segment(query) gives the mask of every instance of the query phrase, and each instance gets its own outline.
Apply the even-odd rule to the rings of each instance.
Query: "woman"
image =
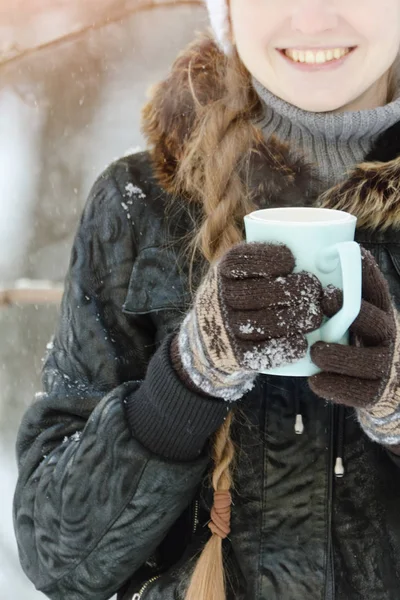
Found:
[[[118,591],[118,599],[255,600],[397,600],[400,596],[400,468],[399,339],[396,314],[400,304],[400,159],[400,99],[395,64],[400,45],[400,0],[284,0],[278,3],[271,0],[208,0],[214,35],[201,34],[178,56],[167,79],[155,86],[143,112],[143,129],[150,149],[115,162],[94,182],[73,246],[57,330],[43,368],[43,392],[24,416],[16,443],[20,473],[15,495],[14,519],[22,566],[37,588],[53,600],[107,599]],[[358,217],[357,240],[363,245],[363,303],[348,346],[318,343],[312,347],[312,358],[322,371],[309,379],[259,375],[259,369],[289,363],[305,355],[305,334],[340,309],[340,290],[323,290],[316,278],[307,273],[293,274],[294,258],[286,246],[244,243],[243,216],[259,207],[315,205],[346,210]]]

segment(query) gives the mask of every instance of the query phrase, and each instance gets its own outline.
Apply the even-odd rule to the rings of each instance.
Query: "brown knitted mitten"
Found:
[[[317,395],[333,402],[355,407],[360,424],[369,436],[376,441],[388,445],[396,445],[400,443],[400,332],[398,314],[392,302],[387,282],[370,252],[362,248],[362,303],[360,313],[350,328],[351,336],[351,346],[318,342],[311,347],[312,361],[324,371],[307,379],[311,388]],[[339,310],[342,304],[342,293],[334,288],[331,294],[325,296],[323,304],[325,314],[331,316]]]
[[[319,327],[323,318],[321,284],[315,276],[306,272],[292,273],[295,263],[292,252],[284,245],[257,243],[241,243],[230,249],[215,265],[211,266],[197,292],[193,308],[187,314],[180,328],[177,339],[173,342],[171,355],[178,371],[185,374],[196,387],[209,395],[232,401],[238,399],[253,386],[254,379],[258,371],[294,362],[305,355],[307,348],[305,334]]]

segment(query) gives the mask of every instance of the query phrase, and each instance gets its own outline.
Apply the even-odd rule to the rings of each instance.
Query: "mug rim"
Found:
[[[305,226],[306,225],[341,225],[345,223],[353,222],[357,221],[357,217],[345,211],[334,209],[315,207],[270,207],[272,208],[259,209],[244,216],[254,221],[273,223],[283,223],[287,225]],[[306,221],[275,219],[261,216],[260,213],[273,213],[284,212],[289,213],[294,211],[307,212],[317,211],[319,212],[323,211],[331,215],[335,214],[335,218],[318,221]]]

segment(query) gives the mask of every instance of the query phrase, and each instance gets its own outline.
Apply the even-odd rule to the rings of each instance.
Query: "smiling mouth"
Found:
[[[280,49],[279,51],[292,61],[296,63],[315,64],[323,64],[336,61],[341,59],[355,49],[355,47],[336,47],[338,48],[320,49],[294,49],[296,48]]]

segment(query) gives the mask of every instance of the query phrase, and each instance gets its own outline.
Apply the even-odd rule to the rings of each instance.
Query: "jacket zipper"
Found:
[[[328,564],[327,569],[327,575],[325,596],[325,600],[335,600],[334,568],[332,542],[332,530],[331,526],[332,516],[332,503],[333,481],[333,459],[334,445],[335,423],[335,405],[331,404],[329,406],[329,425],[330,429],[329,442],[329,453],[328,476],[328,537],[327,560]]]
[[[132,600],[141,600],[144,593],[148,586],[159,578],[161,574],[153,577],[145,582],[138,592],[134,594]],[[199,502],[196,498],[194,506],[193,519],[192,532],[194,533],[196,532],[198,523]]]
[[[199,506],[199,502],[196,498],[195,503],[194,511],[193,526],[193,534],[196,532],[198,523],[199,523],[198,518]]]
[[[161,577],[161,574],[158,575],[153,577],[144,583],[144,584],[139,591],[139,592],[134,594],[132,600],[141,600],[142,597],[144,592],[151,583],[155,581],[160,577]]]

